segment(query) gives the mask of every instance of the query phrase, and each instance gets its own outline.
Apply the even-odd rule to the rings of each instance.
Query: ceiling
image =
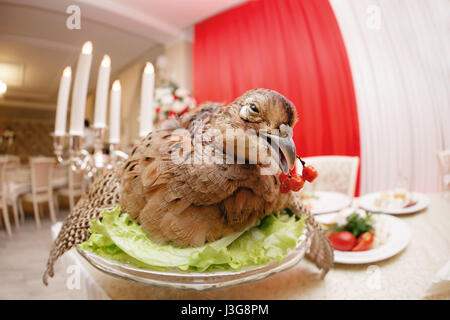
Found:
[[[115,0],[117,1],[112,1],[118,5],[128,7],[140,12],[145,12],[175,28],[183,29],[192,25],[219,12],[227,9],[244,2],[243,0],[149,0]]]
[[[97,69],[104,54],[109,54],[112,61],[112,75],[120,70],[156,46],[169,44],[181,39],[192,40],[192,26],[197,22],[245,1],[240,0],[79,0],[0,0],[0,80],[3,72],[4,81],[8,84],[8,91],[0,101],[0,105],[46,109],[54,110],[60,76],[65,66],[70,65],[74,71],[82,44],[89,39],[95,44],[91,70],[90,85],[91,90],[95,86]],[[81,13],[81,30],[69,30],[66,26],[66,21],[69,15],[66,10],[69,5],[79,5]]]

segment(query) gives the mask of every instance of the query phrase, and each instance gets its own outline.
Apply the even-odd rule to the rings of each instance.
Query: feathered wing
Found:
[[[140,222],[158,238],[158,234],[163,230],[166,234],[160,236],[160,240],[168,238],[180,239],[180,243],[190,244],[185,240],[193,237],[185,230],[195,230],[194,245],[199,244],[205,237],[208,241],[221,237],[223,233],[229,230],[217,206],[203,207],[195,207],[195,203],[214,202],[214,191],[217,195],[222,192],[217,186],[223,180],[218,180],[211,176],[213,168],[195,171],[173,166],[173,162],[169,160],[170,152],[176,141],[168,139],[169,135],[176,137],[175,130],[181,128],[179,121],[169,121],[162,130],[157,130],[142,139],[132,153],[129,161],[105,173],[94,181],[87,194],[83,195],[74,208],[64,221],[61,229],[50,251],[46,269],[43,276],[43,282],[47,285],[49,276],[54,277],[54,265],[57,259],[75,245],[88,239],[91,219],[99,218],[103,209],[110,209],[119,204],[131,214],[142,212]],[[209,104],[195,112],[188,114],[182,119],[187,127],[196,120],[201,121],[210,116],[221,105],[215,104]],[[218,226],[205,233],[205,226],[214,223]],[[120,193],[122,179],[125,188],[123,200]],[[211,181],[216,181],[216,188],[212,186]],[[161,223],[156,226],[155,221]],[[195,194],[194,190],[200,191]]]
[[[123,167],[122,174],[122,188],[121,201],[122,209],[138,220],[149,233],[152,238],[162,243],[171,241],[178,245],[200,246],[207,241],[213,241],[231,233],[240,226],[230,224],[221,206],[221,201],[231,196],[236,190],[239,185],[239,175],[243,180],[247,177],[237,173],[235,166],[203,161],[206,159],[193,159],[203,154],[194,151],[195,145],[192,140],[196,129],[191,125],[194,120],[209,123],[213,114],[208,106],[198,111],[193,117],[189,115],[190,121],[183,119],[185,127],[179,122],[168,128],[156,131],[144,139],[141,143],[132,153],[130,158]],[[210,144],[203,144],[203,151]],[[208,124],[202,129],[206,130]]]
[[[96,179],[89,189],[88,193],[82,196],[71,212],[65,219],[58,235],[52,246],[49,256],[46,269],[43,276],[43,281],[46,286],[48,283],[48,276],[53,277],[54,273],[54,264],[59,257],[74,246],[87,240],[89,236],[89,228],[91,220],[100,217],[103,209],[108,209],[113,207],[119,203],[120,193],[120,179],[118,178],[116,169],[105,172],[101,177]]]

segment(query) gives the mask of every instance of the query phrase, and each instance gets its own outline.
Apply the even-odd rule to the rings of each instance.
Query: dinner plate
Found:
[[[309,199],[304,201],[305,204],[310,204],[311,206],[310,210],[313,215],[334,212],[338,211],[351,205],[352,198],[342,193],[336,192],[315,191],[313,194],[314,198]]]
[[[199,291],[203,291],[229,287],[261,280],[286,270],[296,265],[304,256],[310,244],[310,239],[307,235],[307,231],[305,230],[300,244],[288,253],[284,259],[280,262],[276,261],[260,266],[247,266],[237,271],[227,270],[221,270],[206,272],[191,272],[174,269],[163,271],[148,269],[142,269],[129,265],[109,260],[90,252],[77,247],[77,252],[90,264],[97,269],[110,275],[149,286],[167,287],[178,289],[187,289]]]
[[[382,245],[370,250],[357,252],[349,251],[344,251],[334,250],[335,263],[350,264],[366,264],[384,260],[397,254],[403,250],[408,244],[411,238],[411,232],[409,227],[405,222],[398,218],[387,214],[374,214],[372,218],[376,221],[376,225],[382,225],[382,230],[378,230],[378,234],[382,233],[386,235]],[[317,217],[316,220],[321,223],[329,223],[334,220],[332,216],[337,214],[333,213]],[[375,230],[375,237],[377,237],[377,230]]]
[[[359,206],[364,209],[371,212],[380,212],[390,214],[408,214],[420,211],[428,207],[430,200],[426,195],[421,193],[413,192],[413,197],[417,199],[417,203],[414,205],[406,208],[394,209],[386,209],[375,206],[375,200],[380,197],[381,192],[375,192],[363,196],[358,199]]]

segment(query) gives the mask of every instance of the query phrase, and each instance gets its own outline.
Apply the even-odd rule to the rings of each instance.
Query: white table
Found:
[[[362,265],[335,265],[323,281],[319,279],[320,273],[311,262],[304,260],[292,269],[259,282],[226,289],[208,292],[198,292],[146,287],[138,284],[104,274],[91,266],[72,249],[67,255],[69,263],[82,266],[81,283],[86,293],[86,298],[139,299],[325,299],[424,299],[433,298],[450,299],[450,282],[442,283],[439,295],[429,289],[433,278],[450,260],[450,200],[444,198],[442,194],[430,194],[431,202],[429,208],[422,212],[400,216],[412,229],[412,241],[405,250],[392,258],[377,263]]]

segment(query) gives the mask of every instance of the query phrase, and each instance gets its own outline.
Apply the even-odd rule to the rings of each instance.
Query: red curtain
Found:
[[[195,27],[194,52],[194,92],[198,102],[213,101],[229,103],[248,89],[261,87],[275,90],[284,95],[296,105],[299,121],[294,129],[294,138],[299,156],[326,155],[360,155],[359,127],[356,102],[349,63],[341,33],[331,7],[327,0],[253,0],[199,23]]]

